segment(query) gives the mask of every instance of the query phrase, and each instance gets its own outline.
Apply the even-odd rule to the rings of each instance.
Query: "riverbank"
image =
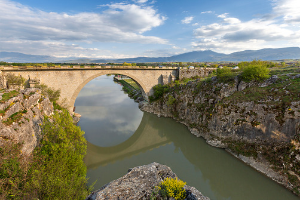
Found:
[[[150,104],[145,104],[140,108],[144,111],[153,113],[159,116],[170,117],[186,125],[194,136],[205,138],[208,144],[218,147],[224,148],[235,156],[256,169],[284,186],[298,195],[300,187],[299,170],[300,155],[299,148],[300,111],[299,80],[299,71],[287,68],[286,70],[281,69],[271,73],[277,73],[264,82],[244,82],[234,78],[231,82],[227,83],[219,81],[215,77],[207,79],[204,81],[198,80],[186,82],[185,84],[176,84],[169,88],[164,88],[163,96]]]
[[[123,80],[124,79],[116,77],[115,76],[114,81],[119,83],[124,86],[123,87],[122,90],[128,94],[128,96],[136,102],[140,102],[144,100],[143,97],[142,92],[139,87],[132,79],[128,78]]]

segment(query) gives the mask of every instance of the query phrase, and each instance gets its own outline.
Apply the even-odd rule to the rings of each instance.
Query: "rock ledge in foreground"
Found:
[[[97,191],[93,192],[86,200],[92,200],[115,199],[150,199],[152,192],[153,188],[166,178],[168,177],[173,178],[177,177],[168,166],[163,165],[154,162],[148,165],[140,166],[130,169],[128,173],[122,177],[107,184]],[[196,188],[188,186],[183,187],[187,192],[188,195],[186,199],[189,200],[209,200],[209,198],[202,195]]]

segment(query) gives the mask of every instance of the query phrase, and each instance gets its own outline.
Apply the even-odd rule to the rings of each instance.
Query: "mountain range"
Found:
[[[168,57],[139,57],[135,58],[113,59],[104,59],[82,58],[76,58],[72,57],[68,58],[59,58],[50,56],[42,55],[32,55],[14,52],[0,52],[0,61],[11,62],[51,62],[88,63],[121,63],[125,62],[132,63],[163,62],[205,62],[228,61],[251,61],[255,59],[264,60],[271,60],[294,59],[300,59],[300,47],[289,47],[287,48],[270,48],[258,50],[247,50],[233,53],[229,54],[218,53],[210,50],[202,51],[195,51],[172,56]]]

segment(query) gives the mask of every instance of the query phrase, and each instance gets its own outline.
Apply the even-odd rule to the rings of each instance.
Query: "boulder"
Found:
[[[148,165],[140,166],[130,169],[128,173],[122,177],[107,184],[97,191],[88,196],[86,200],[92,200],[115,199],[146,199],[150,199],[153,189],[160,184],[161,181],[168,177],[173,178],[177,177],[175,173],[167,166],[159,164],[154,162]],[[198,190],[194,188],[189,186],[184,187],[187,193],[187,199],[192,200],[209,200],[209,198],[202,195]]]

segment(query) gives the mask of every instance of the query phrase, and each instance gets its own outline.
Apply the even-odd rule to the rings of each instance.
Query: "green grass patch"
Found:
[[[3,103],[12,98],[18,95],[20,93],[18,91],[14,90],[3,94],[2,96],[2,100],[0,100],[0,103]]]
[[[3,116],[5,114],[5,110],[0,110],[0,116]]]
[[[8,119],[2,122],[4,124],[8,126],[12,124],[13,122],[17,122],[18,121],[22,118],[23,114],[27,113],[27,110],[22,110],[24,111],[17,112],[13,114],[9,117],[8,118]]]
[[[129,84],[134,88],[137,90],[140,90],[140,88],[136,82],[134,80],[130,79],[122,79]]]

